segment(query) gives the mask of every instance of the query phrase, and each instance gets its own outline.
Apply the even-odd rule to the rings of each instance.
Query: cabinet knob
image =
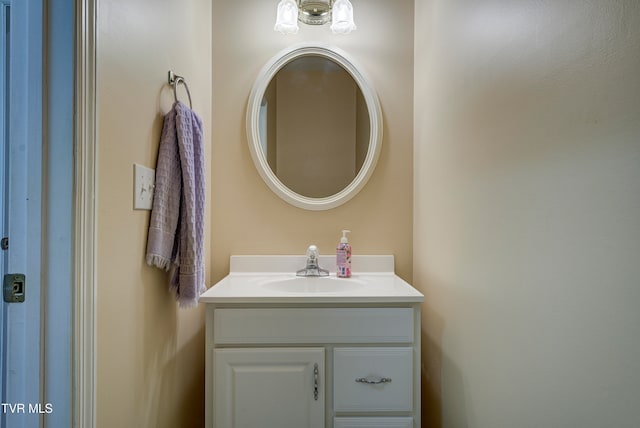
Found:
[[[358,383],[370,384],[372,385],[379,384],[389,383],[393,380],[391,378],[379,377],[369,376],[365,378],[358,378],[354,380]]]

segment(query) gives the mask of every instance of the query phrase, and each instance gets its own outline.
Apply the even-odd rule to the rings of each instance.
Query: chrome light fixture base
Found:
[[[353,8],[349,0],[280,0],[277,9],[277,18],[274,30],[286,34],[295,34],[299,30],[298,21],[308,25],[323,25],[331,22],[331,29],[334,34],[347,34],[356,29],[353,19]]]
[[[309,25],[323,25],[328,23],[331,19],[331,12],[332,6],[330,0],[299,0],[298,5],[299,12],[298,19],[299,21]]]

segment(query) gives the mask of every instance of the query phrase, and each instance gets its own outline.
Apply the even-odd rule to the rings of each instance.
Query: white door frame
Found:
[[[96,424],[96,391],[95,387],[96,369],[96,261],[97,211],[96,207],[97,177],[97,169],[96,64],[96,50],[97,0],[76,0],[76,130],[75,171],[75,221],[74,280],[73,358],[73,426],[79,428],[94,428]]]

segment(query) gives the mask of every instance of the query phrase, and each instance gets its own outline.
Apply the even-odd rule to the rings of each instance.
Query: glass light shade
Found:
[[[276,23],[273,30],[286,34],[296,34],[298,31],[298,8],[295,0],[281,0],[277,7],[277,16]]]
[[[331,29],[333,33],[340,34],[347,34],[356,29],[356,26],[353,19],[353,7],[349,0],[336,0],[333,5]]]

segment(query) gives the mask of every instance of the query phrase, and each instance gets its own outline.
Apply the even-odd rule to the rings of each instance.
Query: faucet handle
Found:
[[[329,276],[329,271],[325,269],[320,268],[318,264],[319,258],[319,248],[315,245],[310,245],[308,248],[306,253],[307,259],[305,268],[297,271],[296,274],[298,276],[313,277],[318,277]]]
[[[310,245],[307,250],[306,254],[308,259],[313,260],[317,260],[319,256],[319,251],[317,246],[315,245]]]

